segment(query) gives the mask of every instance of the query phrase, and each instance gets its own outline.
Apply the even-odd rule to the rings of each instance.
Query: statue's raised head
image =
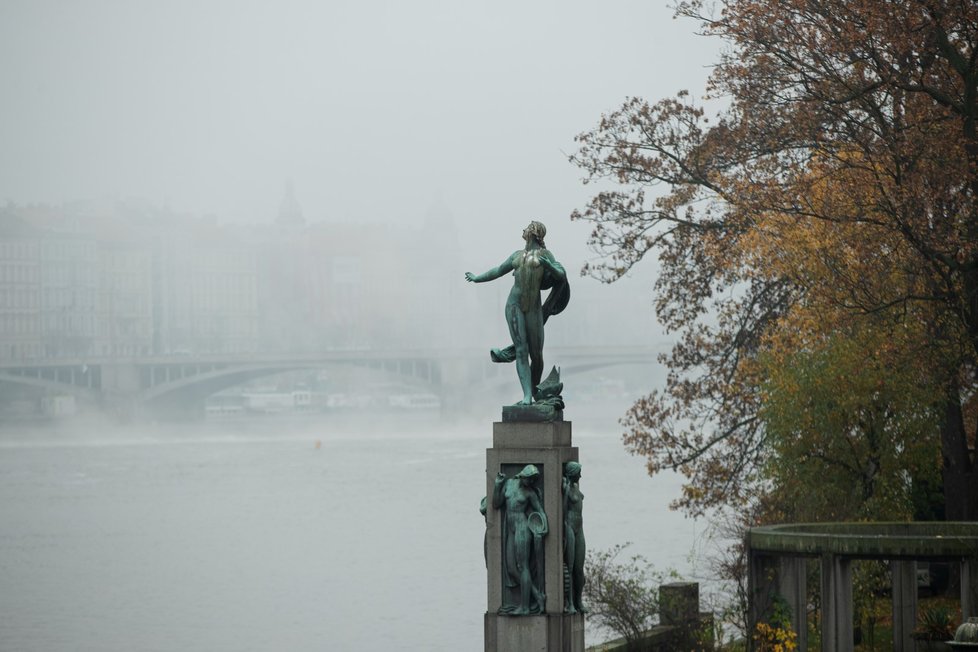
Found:
[[[531,221],[524,231],[524,239],[528,240],[532,237],[539,243],[541,247],[545,247],[544,240],[547,231],[545,225],[538,221]]]
[[[519,479],[533,479],[540,475],[538,468],[532,464],[528,464],[518,473],[514,476]]]

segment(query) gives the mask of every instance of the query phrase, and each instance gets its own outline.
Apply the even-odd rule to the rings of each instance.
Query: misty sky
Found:
[[[265,222],[273,220],[289,178],[308,221],[420,220],[438,196],[456,216],[464,246],[485,246],[472,263],[479,269],[519,247],[519,233],[529,219],[542,219],[549,227],[548,244],[573,265],[585,256],[586,225],[571,226],[566,216],[589,196],[578,170],[566,161],[575,134],[588,129],[629,95],[659,98],[686,87],[699,96],[718,44],[695,34],[698,24],[674,18],[665,0],[542,1],[471,0],[99,1],[1,0],[0,5],[0,84],[4,96],[0,127],[0,201],[57,203],[86,198],[140,198],[184,212],[216,215],[220,221]]]

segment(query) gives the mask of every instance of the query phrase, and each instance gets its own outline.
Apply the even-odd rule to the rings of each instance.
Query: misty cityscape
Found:
[[[878,651],[978,645],[978,8],[975,2],[541,0],[0,0],[0,530],[0,652],[615,651],[638,649]]]
[[[680,88],[705,78],[712,50],[699,43],[682,60],[648,75],[643,61],[660,59],[694,37],[672,29],[671,10],[631,1],[620,4],[644,19],[621,22],[614,13],[588,3],[527,8],[478,6],[465,9],[439,3],[319,3],[297,0],[286,7],[221,2],[168,4],[12,2],[0,6],[3,56],[0,77],[8,91],[0,134],[0,374],[27,377],[62,360],[77,366],[75,385],[93,386],[76,376],[92,359],[109,360],[368,350],[449,350],[478,362],[508,337],[503,313],[504,287],[467,287],[462,274],[488,268],[522,246],[519,233],[532,218],[549,226],[548,244],[570,274],[573,301],[547,336],[548,347],[625,346],[661,348],[665,338],[650,306],[656,263],[610,287],[577,273],[595,254],[585,246],[589,227],[567,219],[589,194],[568,158],[574,138],[620,97],[652,88]],[[99,399],[65,399],[57,387],[0,381],[0,412],[14,418],[105,408]],[[616,51],[575,47],[575,38],[599,24]],[[620,56],[636,61],[637,68],[609,64]],[[334,393],[353,381],[333,375]],[[633,395],[650,389],[640,378]]]
[[[514,366],[490,363],[488,349],[507,342],[503,306],[508,284],[467,286],[463,271],[494,265],[506,250],[467,264],[458,242],[457,219],[444,203],[433,203],[419,226],[314,222],[305,218],[294,186],[286,183],[278,212],[265,225],[234,224],[129,202],[9,205],[0,210],[0,476],[5,524],[0,539],[7,558],[0,612],[20,626],[0,632],[0,648],[22,650],[97,649],[319,649],[378,650],[407,639],[407,649],[474,649],[484,607],[483,522],[477,511],[489,425],[516,395]],[[567,410],[577,421],[576,437],[585,444],[595,525],[595,545],[614,545],[624,530],[665,563],[682,566],[695,539],[697,523],[663,511],[675,478],[649,482],[640,460],[626,457],[613,423],[646,385],[661,382],[653,359],[664,349],[661,337],[649,338],[645,305],[629,305],[592,279],[572,280],[572,305],[548,333],[548,361],[565,369]],[[446,509],[418,519],[403,488],[436,496],[442,482],[465,488]],[[446,572],[424,580],[440,589],[423,602],[427,620],[397,605],[432,564],[434,555]],[[622,531],[618,497],[650,487],[662,497],[640,508]],[[386,553],[387,526],[402,530],[399,544],[411,550],[406,567]],[[394,613],[383,628],[362,629],[365,609]],[[90,634],[87,624],[114,620],[118,613],[129,624]],[[351,519],[351,508],[368,515],[365,523],[338,531],[333,524]],[[448,552],[425,535],[467,541]],[[174,613],[185,626],[160,634]],[[668,536],[652,535],[662,522],[671,522]],[[368,589],[364,577],[383,587],[382,596]],[[448,613],[453,623],[431,627]]]
[[[566,270],[571,292],[568,308],[547,323],[544,364],[559,366],[584,470],[589,546],[603,549],[626,541],[661,566],[688,569],[703,526],[666,508],[680,485],[674,474],[649,479],[643,461],[624,452],[618,420],[635,398],[665,383],[657,358],[669,345],[651,305],[657,261],[609,286],[579,272],[598,255],[586,245],[590,227],[569,217],[592,193],[568,158],[578,135],[625,97],[701,86],[716,48],[677,26],[668,7],[639,0],[477,3],[372,1],[194,2],[10,0],[0,6],[0,280],[0,651],[481,650],[486,606],[485,518],[479,513],[494,422],[521,394],[514,364],[493,364],[488,351],[510,342],[504,310],[512,278],[474,286],[464,276],[489,270],[525,245],[520,233],[532,219],[545,223],[547,247]],[[589,644],[604,635],[589,628]]]
[[[7,388],[0,396],[0,415],[66,418],[80,410],[123,409],[111,404],[109,381],[95,361],[154,359],[182,370],[190,361],[243,360],[255,355],[373,352],[382,361],[388,353],[435,350],[485,362],[487,343],[504,338],[501,291],[480,294],[462,284],[463,260],[455,217],[441,201],[430,207],[420,227],[362,224],[307,223],[291,182],[286,184],[278,213],[268,224],[249,226],[178,214],[141,204],[82,202],[60,207],[9,205],[0,210],[0,359]],[[574,311],[550,341],[563,348],[632,345],[639,351],[662,343],[648,338],[642,319],[604,320],[601,308],[616,309],[592,279],[575,284],[575,300],[590,309]],[[335,407],[359,394],[363,402],[365,388],[350,387],[363,374],[334,373],[332,390],[287,399],[264,397],[251,406],[242,394],[211,399],[210,414],[275,410],[274,402],[289,401],[281,409]],[[441,405],[431,389],[406,397],[394,387],[395,400]],[[66,386],[102,390],[90,404],[80,404]],[[189,409],[203,415],[205,395],[197,395],[195,405],[170,405],[185,417]],[[15,377],[52,381],[24,387]],[[58,388],[59,373],[76,375]],[[289,391],[296,389],[293,377],[285,380]],[[141,390],[154,384],[144,378]]]

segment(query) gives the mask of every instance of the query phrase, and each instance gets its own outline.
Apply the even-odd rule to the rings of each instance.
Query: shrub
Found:
[[[754,634],[754,639],[757,652],[791,652],[797,648],[796,635],[789,627],[774,626],[763,623],[757,623]]]
[[[605,551],[588,551],[585,565],[587,580],[584,589],[584,595],[587,602],[591,621],[631,642],[636,641],[656,623],[659,609],[658,600],[658,588],[663,580],[663,574],[656,571],[642,555],[633,555],[624,561],[618,560],[622,552],[630,543],[616,545]]]

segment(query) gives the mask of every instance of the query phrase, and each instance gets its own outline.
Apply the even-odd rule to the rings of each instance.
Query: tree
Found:
[[[664,577],[655,571],[642,555],[635,555],[624,561],[618,557],[629,544],[617,544],[608,550],[597,551],[587,550],[588,580],[583,589],[589,611],[589,619],[599,626],[620,636],[631,642],[639,641],[655,623],[659,612],[658,589]]]
[[[772,484],[769,519],[806,522],[822,520],[851,521],[871,519],[907,520],[913,517],[915,484],[933,482],[940,466],[932,428],[938,421],[933,385],[926,370],[904,368],[901,363],[907,346],[900,328],[874,324],[876,328],[834,333],[818,345],[779,356],[773,353],[762,354],[766,380],[763,386],[760,414],[771,453],[762,473]]]
[[[705,31],[729,44],[710,78],[709,97],[727,102],[713,121],[686,93],[652,104],[634,97],[578,138],[580,148],[571,159],[585,170],[587,182],[609,180],[618,187],[598,192],[573,218],[593,222],[590,242],[605,258],[585,270],[610,283],[652,252],[662,266],[655,288],[658,318],[680,338],[666,362],[670,369],[666,388],[636,402],[623,420],[628,449],[647,458],[650,473],[672,467],[688,477],[677,505],[694,514],[716,505],[737,505],[771,486],[764,469],[773,454],[760,391],[769,380],[763,358],[798,350],[801,363],[840,327],[855,333],[880,322],[904,326],[916,335],[890,357],[899,368],[941,370],[930,386],[936,411],[930,443],[940,454],[949,519],[978,519],[978,475],[969,454],[963,407],[974,391],[978,335],[978,7],[972,0],[719,0],[716,14],[708,14],[702,1],[680,2],[676,13],[702,21]]]

